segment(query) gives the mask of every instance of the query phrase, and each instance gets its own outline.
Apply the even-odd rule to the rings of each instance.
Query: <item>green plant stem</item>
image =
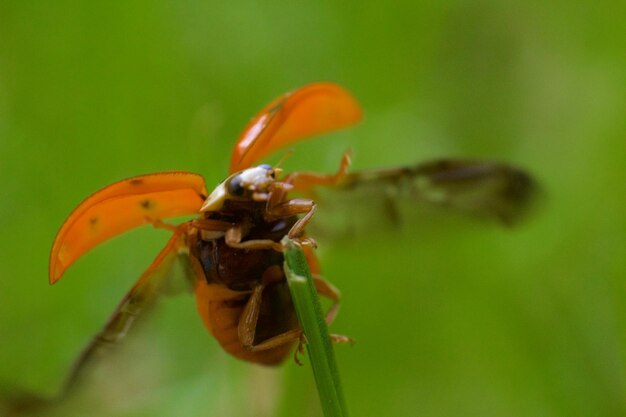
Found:
[[[285,270],[288,283],[297,315],[307,341],[306,348],[309,355],[323,412],[325,417],[347,417],[347,413],[341,385],[333,350],[324,316],[305,256],[300,245],[285,236],[282,242],[286,248],[285,255]]]

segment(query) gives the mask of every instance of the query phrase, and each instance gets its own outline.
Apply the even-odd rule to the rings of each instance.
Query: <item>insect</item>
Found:
[[[315,243],[305,232],[316,211],[315,189],[330,188],[347,195],[363,189],[372,201],[381,201],[390,195],[394,198],[415,198],[472,212],[485,213],[509,222],[518,217],[532,193],[533,181],[522,171],[504,164],[456,160],[445,160],[409,167],[349,173],[350,156],[345,152],[336,172],[331,174],[303,172],[284,173],[280,168],[258,163],[272,152],[310,136],[352,125],[361,119],[363,113],[358,103],[345,89],[334,83],[314,83],[282,96],[268,104],[247,126],[235,144],[230,163],[230,175],[209,194],[201,175],[181,171],[156,173],[123,180],[98,191],[79,204],[59,230],[51,252],[49,270],[51,283],[56,283],[74,262],[97,245],[124,232],[146,224],[171,230],[173,234],[164,248],[123,299],[102,331],[92,340],[76,363],[69,380],[73,380],[101,347],[121,339],[139,316],[153,304],[167,284],[169,270],[178,259],[183,259],[195,293],[197,310],[207,328],[225,350],[237,358],[270,366],[284,360],[301,336],[282,267],[283,257],[280,241],[285,235],[302,242],[318,293],[332,301],[326,320],[332,322],[340,300],[339,291],[322,277],[314,252]],[[182,215],[197,215],[192,219],[177,225],[168,224],[163,220]]]

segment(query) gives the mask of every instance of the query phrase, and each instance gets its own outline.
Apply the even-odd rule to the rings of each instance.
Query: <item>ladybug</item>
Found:
[[[313,83],[281,96],[270,103],[253,118],[236,142],[231,156],[229,176],[209,193],[202,176],[186,171],[161,172],[129,178],[103,188],[80,203],[63,224],[54,241],[50,257],[49,272],[50,283],[54,284],[75,261],[100,243],[142,225],[171,230],[173,236],[123,299],[104,328],[91,342],[78,360],[70,377],[71,383],[100,347],[121,339],[139,316],[163,293],[168,281],[168,272],[177,260],[183,260],[194,290],[198,312],[208,330],[228,353],[242,360],[267,365],[279,364],[302,338],[283,270],[283,248],[280,242],[286,235],[303,245],[318,294],[333,301],[326,318],[330,324],[335,316],[340,298],[339,291],[322,277],[314,252],[315,241],[305,232],[316,211],[315,188],[332,188],[346,194],[362,188],[374,199],[380,199],[380,189],[395,190],[384,195],[412,198],[454,207],[470,212],[488,214],[509,223],[517,219],[532,195],[533,181],[524,171],[504,164],[463,160],[442,160],[406,167],[349,173],[350,155],[346,152],[334,174],[303,172],[284,173],[281,168],[259,163],[266,155],[313,135],[349,126],[362,119],[361,107],[351,94],[335,83]],[[167,218],[194,214],[194,219],[175,225],[165,223]],[[345,341],[346,337],[336,336],[336,341]]]

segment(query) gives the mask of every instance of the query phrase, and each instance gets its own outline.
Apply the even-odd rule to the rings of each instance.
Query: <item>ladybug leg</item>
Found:
[[[317,293],[328,298],[334,302],[326,314],[325,319],[327,325],[331,325],[334,320],[338,311],[341,295],[339,290],[333,285],[318,274],[312,274],[313,282],[316,289]],[[305,335],[302,333],[299,339],[297,347],[294,353],[294,360],[298,365],[302,365],[300,357],[304,355],[304,345],[308,343]],[[353,339],[347,336],[334,334],[329,335],[332,343],[353,343]]]
[[[302,234],[305,225],[309,222],[315,211],[315,203],[311,200],[294,199],[279,204],[266,211],[266,220],[271,221],[276,220],[298,214],[307,213],[293,225],[288,234],[289,238],[295,238]],[[234,226],[226,230],[224,237],[227,245],[234,248],[241,249],[256,249],[260,250],[267,249],[272,249],[276,251],[283,252],[283,245],[270,239],[254,239],[243,241],[243,238],[249,230],[250,225],[243,223]],[[310,238],[300,239],[301,244],[308,244],[315,247],[316,243]]]
[[[242,242],[243,237],[250,228],[245,224],[239,224],[232,227],[226,231],[224,238],[227,245],[233,248],[242,249],[273,249],[282,253],[283,249],[282,244],[269,239],[253,239]]]
[[[310,172],[297,172],[289,174],[285,179],[274,183],[274,187],[267,201],[267,209],[269,213],[273,208],[279,205],[286,200],[287,193],[294,190],[300,192],[306,192],[316,186],[332,186],[338,184],[346,177],[348,169],[351,163],[350,156],[350,151],[346,151],[343,156],[339,167],[336,173],[331,175],[326,175]],[[303,212],[297,212],[296,214],[300,214]]]
[[[327,313],[325,319],[327,324],[330,325],[334,320],[338,311],[339,307],[341,294],[339,290],[333,285],[327,281],[318,274],[312,274],[313,282],[318,294],[322,295],[330,299],[333,303]]]
[[[336,173],[330,175],[326,175],[310,172],[296,172],[288,175],[283,182],[291,185],[293,190],[300,192],[305,192],[316,186],[333,186],[338,184],[346,177],[348,169],[351,163],[351,151],[346,151],[343,155],[338,169]]]
[[[312,188],[318,186],[333,186],[341,182],[346,177],[348,169],[351,163],[350,155],[350,151],[346,151],[343,155],[338,169],[336,173],[331,175],[326,175],[310,172],[297,172],[289,174],[284,180],[278,181],[274,184],[274,188],[267,202],[266,219],[273,220],[299,214],[304,214],[292,228],[289,233],[290,239],[301,235],[306,225],[311,219],[316,209],[316,205],[314,201],[309,199],[296,199],[286,200],[287,193],[291,191],[306,192]]]
[[[178,231],[178,226],[163,222],[161,219],[154,219],[149,217],[145,217],[146,221],[151,224],[154,228],[159,229],[163,229],[168,230],[174,232],[174,233]]]
[[[350,343],[352,346],[355,342],[354,339],[348,336],[335,334],[329,334],[332,343],[339,344]]]
[[[295,172],[290,174],[283,180],[278,181],[274,183],[274,187],[267,202],[268,210],[286,200],[287,193],[294,190],[300,192],[305,192],[316,186],[332,186],[338,184],[346,177],[348,169],[351,163],[350,156],[350,151],[346,151],[343,156],[339,167],[336,173],[331,175],[326,175],[310,172]]]
[[[288,233],[289,238],[296,238],[302,235],[305,227],[310,221],[316,210],[316,205],[314,201],[309,199],[293,199],[281,202],[273,206],[267,208],[265,216],[268,221],[271,221],[300,214],[305,214],[291,228]],[[315,246],[314,242],[309,239],[305,239],[305,241],[311,243]]]
[[[215,240],[224,237],[226,233],[229,229],[233,227],[233,223],[218,220],[198,218],[190,221],[191,228],[195,228],[198,232],[195,236],[199,234],[202,239],[207,240]]]
[[[300,357],[305,355],[304,347],[308,342],[304,333],[301,333],[298,342],[296,349],[294,351],[293,357],[294,361],[298,366],[302,366],[302,361],[301,363]]]
[[[239,339],[244,349],[253,352],[264,351],[288,344],[300,339],[302,333],[300,329],[292,329],[272,337],[258,344],[254,344],[257,323],[260,312],[262,293],[267,284],[259,284],[254,289],[242,313],[238,326],[238,331]]]
[[[302,366],[302,363],[300,359],[301,356],[304,356],[304,347],[308,342],[303,332],[300,337],[296,348],[294,351],[293,358],[297,365]],[[330,334],[329,336],[332,343],[336,344],[345,343],[349,343],[353,344],[354,340],[351,338],[346,336],[334,334]]]
[[[300,364],[298,357],[298,352],[302,353],[303,348],[303,344],[306,344],[306,338],[300,329],[293,329],[272,337],[258,344],[254,344],[257,323],[260,312],[263,291],[273,277],[264,276],[264,282],[255,287],[242,313],[238,326],[238,331],[239,339],[245,349],[253,352],[267,350],[280,346],[298,341],[298,347],[294,356],[296,363]],[[326,321],[329,325],[334,319],[338,309],[340,294],[339,290],[318,275],[314,275],[314,284],[318,293],[331,299],[334,303],[326,316]],[[349,337],[341,335],[331,334],[330,336],[332,343],[345,343],[354,341]]]
[[[317,274],[313,274],[314,285],[318,293],[334,301],[331,307],[327,312],[325,320],[328,325],[332,324],[335,318],[339,308],[340,299],[341,295],[339,290],[333,285]],[[349,336],[334,334],[330,334],[330,338],[333,343],[354,343],[354,340]]]

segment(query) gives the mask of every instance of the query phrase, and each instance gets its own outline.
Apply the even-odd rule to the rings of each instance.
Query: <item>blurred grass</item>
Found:
[[[626,293],[626,226],[624,186],[626,111],[625,2],[541,2],[477,1],[314,4],[247,2],[30,2],[0,1],[0,231],[0,383],[53,394],[72,360],[167,239],[163,231],[139,230],[105,245],[76,264],[59,285],[47,286],[48,252],[55,233],[67,214],[88,194],[117,179],[171,168],[204,173],[210,186],[224,179],[232,143],[248,118],[276,95],[315,80],[334,80],[348,87],[362,101],[367,117],[357,128],[298,146],[285,168],[334,171],[344,148],[353,147],[355,168],[411,163],[442,155],[499,159],[529,168],[543,184],[548,200],[529,224],[512,231],[437,212],[385,237],[348,242],[319,242],[324,275],[342,290],[345,302],[332,330],[356,338],[356,347],[336,347],[349,410],[355,416],[552,416],[587,415],[620,416],[625,415]],[[93,384],[69,404],[48,414],[62,416],[320,415],[310,373],[289,362],[273,371],[234,361],[219,349],[200,324],[191,296],[164,300],[160,309],[106,366],[94,371]]]

